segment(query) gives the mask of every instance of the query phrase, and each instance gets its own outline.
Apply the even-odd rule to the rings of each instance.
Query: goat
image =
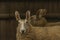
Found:
[[[19,23],[17,28],[16,39],[19,40],[60,40],[60,26],[54,26],[50,27],[52,26],[44,27],[33,27],[35,26],[31,25],[30,20],[30,12],[29,9],[26,13],[26,19],[21,19],[18,11],[15,11],[15,15],[16,19]]]
[[[46,15],[47,10],[45,9],[39,9],[36,13],[36,15],[31,16],[31,24],[34,26],[42,26],[42,27],[46,25],[47,23],[47,21],[44,16]]]

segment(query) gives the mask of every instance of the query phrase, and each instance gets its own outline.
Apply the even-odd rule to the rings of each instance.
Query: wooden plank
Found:
[[[12,13],[8,14],[0,14],[0,18],[5,18],[3,19],[8,18],[15,18],[15,14],[10,14]],[[55,17],[59,18],[60,17],[60,13],[47,13],[46,17]],[[20,14],[23,16],[23,15],[26,16],[24,14]]]
[[[9,14],[0,14],[0,18],[8,18],[9,16]]]

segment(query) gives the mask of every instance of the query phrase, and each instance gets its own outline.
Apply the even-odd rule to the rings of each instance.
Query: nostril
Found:
[[[22,35],[24,32],[24,30],[22,30]]]

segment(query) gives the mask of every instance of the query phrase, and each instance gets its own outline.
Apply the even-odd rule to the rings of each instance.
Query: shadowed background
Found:
[[[25,18],[25,14],[26,10],[30,10],[31,11],[31,15],[34,15],[37,10],[41,8],[43,9],[43,8],[48,10],[46,11],[48,11],[46,16],[44,17],[48,20],[46,21],[50,21],[48,22],[52,21],[50,22],[60,21],[60,1],[52,1],[54,2],[50,1],[42,1],[40,2],[0,2],[0,40],[16,40],[16,36],[15,38],[16,34],[15,36],[16,32],[17,22],[15,19],[14,14],[15,10],[18,10],[21,14],[21,18]]]

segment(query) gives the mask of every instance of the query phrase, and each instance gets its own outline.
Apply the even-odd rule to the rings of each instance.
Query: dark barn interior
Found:
[[[31,15],[34,15],[37,10],[41,8],[44,9],[42,8],[47,9],[47,15],[45,17],[49,23],[50,22],[60,21],[60,1],[41,1],[39,2],[0,2],[0,40],[16,40],[16,32],[17,22],[15,18],[14,13],[17,9],[21,14],[22,15],[21,18],[25,18],[25,15],[24,17],[26,10],[30,10],[31,11]]]

